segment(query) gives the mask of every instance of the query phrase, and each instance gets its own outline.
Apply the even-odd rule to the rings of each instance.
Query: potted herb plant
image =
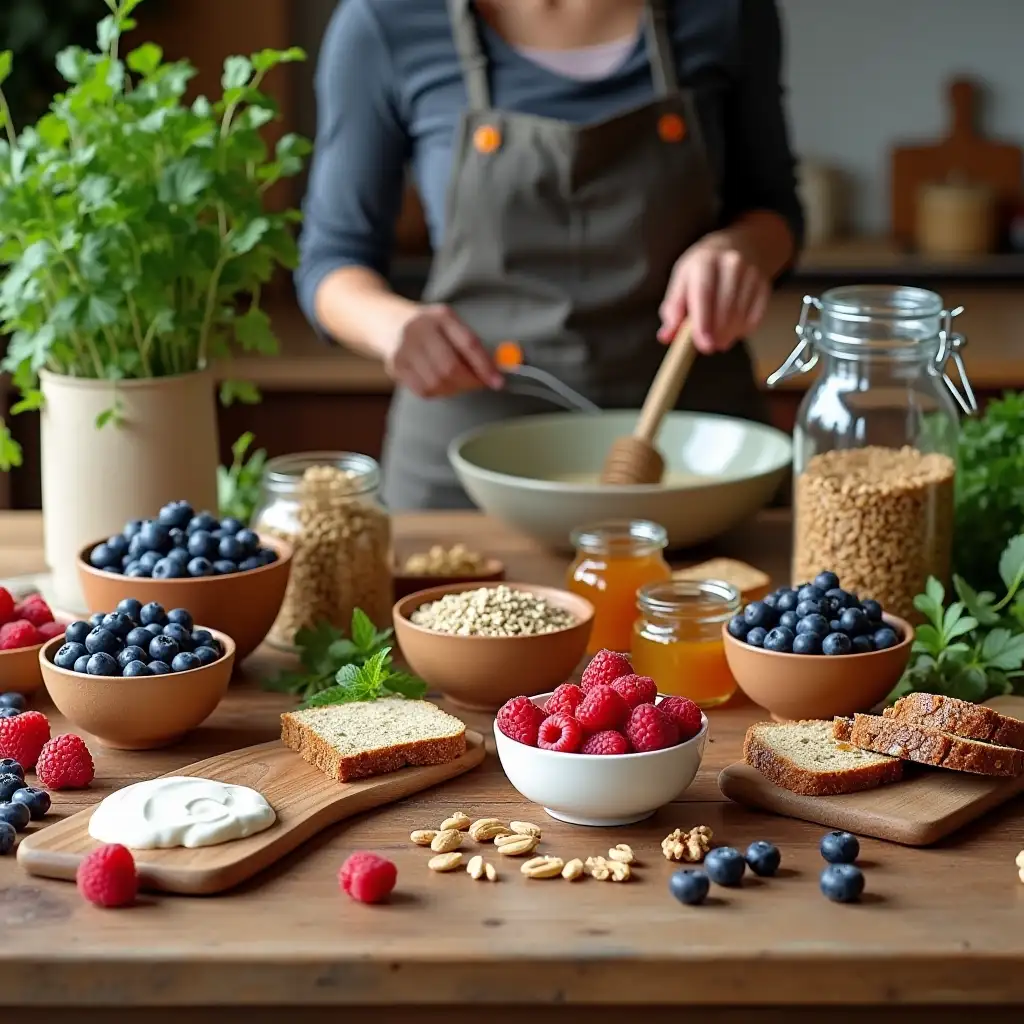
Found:
[[[80,546],[175,498],[213,509],[217,500],[217,434],[211,365],[235,348],[272,355],[278,346],[260,304],[261,288],[279,267],[295,266],[294,211],[266,212],[263,195],[277,180],[300,173],[310,144],[296,135],[284,136],[271,154],[259,130],[276,116],[275,103],[260,90],[265,77],[276,65],[305,59],[302,50],[266,51],[225,61],[220,99],[185,99],[195,69],[187,62],[165,62],[159,46],[146,43],[121,56],[122,35],[136,26],[130,15],[142,0],[105,0],[110,12],[98,25],[96,52],[70,47],[58,54],[57,67],[68,86],[36,124],[16,133],[2,87],[13,66],[10,52],[0,53],[0,265],[0,332],[10,336],[4,366],[21,396],[12,411],[41,410],[44,543],[58,601],[69,608],[81,605],[74,564]],[[4,423],[0,423],[0,469],[18,465],[22,455]],[[221,402],[258,400],[252,385],[230,381],[221,385]]]

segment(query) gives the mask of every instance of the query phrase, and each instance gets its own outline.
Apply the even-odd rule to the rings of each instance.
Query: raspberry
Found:
[[[654,703],[657,695],[657,687],[653,679],[643,676],[631,674],[615,679],[610,685],[622,696],[631,710],[643,703]]]
[[[577,685],[570,683],[565,683],[558,686],[546,703],[544,710],[549,716],[560,713],[573,715],[584,697],[583,690]]]
[[[10,718],[0,718],[0,757],[12,759],[27,769],[36,764],[41,751],[50,737],[50,728],[48,720],[42,713],[35,711],[27,711]]]
[[[500,731],[509,738],[531,746],[537,746],[538,732],[541,723],[546,716],[527,696],[517,696],[506,702],[496,715],[496,723]]]
[[[63,636],[65,632],[65,626],[55,621],[42,624],[38,629],[38,635],[43,642],[53,639],[59,636]]]
[[[576,718],[588,733],[618,728],[626,719],[630,710],[625,700],[609,685],[596,685],[587,692],[583,701],[576,710]]]
[[[583,738],[583,730],[579,722],[570,713],[557,713],[546,718],[542,723],[539,730],[538,743],[539,748],[560,752],[573,753],[579,751]]]
[[[361,851],[350,854],[339,870],[339,884],[343,891],[355,900],[366,903],[378,903],[384,901],[394,889],[397,879],[397,868],[394,863],[373,853]]]
[[[608,755],[625,754],[630,752],[630,745],[625,735],[616,730],[604,730],[589,737],[582,748],[581,753],[595,755]]]
[[[629,660],[625,655],[605,649],[598,652],[592,659],[582,674],[581,687],[585,693],[597,685],[608,685],[614,680],[622,676],[632,674],[632,667]]]
[[[91,903],[104,908],[124,907],[133,903],[137,895],[138,881],[134,859],[130,851],[119,843],[102,846],[88,854],[79,865],[76,875],[77,886],[82,896]]]
[[[74,734],[63,734],[48,740],[43,746],[38,756],[36,771],[37,778],[49,789],[53,790],[86,788],[92,781],[95,774],[94,764],[90,751],[82,739]]]
[[[652,704],[643,704],[632,710],[625,730],[634,752],[646,752],[658,750],[673,746],[678,742],[678,728],[673,719]]]
[[[15,606],[14,598],[6,588],[0,587],[0,624],[5,624],[11,621],[15,618],[14,610]]]
[[[657,706],[659,710],[668,715],[674,720],[679,731],[679,741],[683,742],[692,738],[698,734],[702,726],[702,714],[699,707],[688,698],[677,696],[670,696],[661,701]]]
[[[27,620],[37,628],[54,620],[53,612],[40,594],[33,594],[14,607],[14,617]]]
[[[39,645],[40,641],[38,630],[34,624],[24,619],[19,619],[0,626],[0,650],[11,650]]]

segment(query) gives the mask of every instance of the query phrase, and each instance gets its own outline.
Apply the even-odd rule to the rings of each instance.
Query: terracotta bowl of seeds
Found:
[[[588,600],[563,590],[520,583],[481,583],[476,581],[429,588],[400,599],[392,609],[396,640],[410,669],[427,683],[432,692],[440,692],[457,705],[472,710],[495,711],[510,698],[522,693],[552,690],[571,676],[586,652],[595,610]],[[549,631],[536,632],[538,622]],[[475,632],[454,632],[459,628]]]

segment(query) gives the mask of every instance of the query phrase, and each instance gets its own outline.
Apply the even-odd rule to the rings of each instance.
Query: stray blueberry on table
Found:
[[[779,625],[795,632],[797,624],[800,621],[795,611],[784,611],[779,618]]]
[[[730,620],[727,628],[729,635],[738,640],[743,640],[746,636],[750,628],[742,614],[734,615]]]
[[[780,653],[787,653],[791,651],[794,637],[793,631],[782,626],[778,626],[769,631],[766,635],[763,644],[764,649]]]
[[[761,627],[768,628],[774,623],[775,619],[774,611],[767,605],[760,601],[756,601],[747,605],[743,611],[743,615],[746,622],[750,627]]]
[[[40,820],[49,812],[51,805],[51,798],[49,793],[44,790],[30,787],[26,787],[16,791],[12,797],[10,802],[22,804],[28,808],[32,820]]]
[[[202,667],[202,664],[194,653],[183,651],[175,656],[171,663],[171,668],[174,673],[189,671]]]
[[[820,639],[827,635],[829,631],[829,623],[821,614],[815,613],[811,613],[799,619],[797,623],[796,630],[798,634],[810,633],[816,636]]]
[[[171,636],[161,635],[153,638],[148,648],[149,657],[156,661],[163,661],[171,663],[180,650],[178,643]]]
[[[15,792],[26,787],[23,776],[13,773],[0,775],[0,804],[10,802]]]
[[[875,631],[872,637],[873,642],[876,650],[882,650],[896,646],[900,641],[894,630],[888,627],[884,627]]]
[[[837,830],[827,833],[822,837],[819,847],[822,857],[831,864],[853,864],[859,855],[860,847],[857,837],[847,832]]]
[[[838,588],[840,584],[839,578],[834,572],[828,571],[823,571],[816,576],[814,580],[814,585],[824,593],[826,593],[830,590]]]
[[[669,890],[673,897],[685,905],[698,905],[704,902],[709,892],[710,882],[708,875],[705,871],[697,869],[683,869],[673,873],[670,877],[669,884]]]
[[[150,675],[170,674],[172,670],[169,664],[161,660],[154,660],[149,663],[148,667]]]
[[[93,676],[109,677],[121,675],[121,668],[115,658],[104,652],[100,652],[91,655],[86,664],[86,673]]]
[[[138,599],[129,597],[121,600],[116,607],[115,611],[120,614],[124,615],[138,623],[141,610],[142,604]]]
[[[852,642],[852,653],[856,654],[869,653],[874,652],[876,648],[873,640],[871,636],[862,634],[853,637]]]
[[[190,631],[184,625],[171,621],[163,629],[163,635],[171,638],[176,642],[180,651],[187,652],[192,650],[193,644]]]
[[[166,624],[168,620],[164,608],[158,602],[150,602],[142,607],[138,621],[144,626],[148,626],[154,624],[161,627]]]
[[[112,656],[117,654],[123,646],[121,640],[112,632],[100,626],[92,630],[86,637],[84,645],[89,654],[105,653]]]
[[[767,630],[763,627],[758,626],[750,629],[745,637],[745,641],[748,645],[756,647],[763,647],[765,639],[767,635]]]
[[[16,841],[16,830],[9,823],[0,821],[0,856],[10,853],[14,848]]]
[[[16,710],[20,712],[25,710],[27,706],[27,700],[23,694],[11,691],[10,692],[0,693],[0,707],[4,707]]]
[[[152,674],[147,663],[141,660],[133,660],[123,665],[122,672],[123,677],[128,678],[147,676]]]
[[[827,635],[822,642],[822,650],[823,654],[833,656],[849,654],[852,649],[852,643],[850,637],[843,633],[839,632],[834,632]]]
[[[70,671],[74,670],[75,663],[82,657],[88,657],[88,652],[86,648],[83,644],[74,642],[66,642],[59,648],[54,656],[54,664],[59,668]]]
[[[17,832],[23,831],[28,825],[31,819],[30,809],[22,803],[0,803],[0,822],[4,822],[10,826]]]
[[[705,857],[704,868],[709,878],[718,885],[729,887],[739,885],[745,872],[747,864],[743,857],[737,849],[730,847],[718,847],[709,851]]]
[[[185,609],[181,608],[171,609],[167,614],[168,624],[175,624],[183,627],[186,631],[190,632],[194,627],[194,623],[192,615]]]
[[[0,775],[17,775],[24,780],[24,769],[20,763],[11,758],[0,759]]]
[[[86,637],[93,627],[89,622],[78,620],[68,625],[65,630],[65,640],[70,643],[84,644]]]
[[[866,599],[861,602],[862,608],[869,620],[873,622],[878,623],[882,621],[882,606],[878,601],[871,599]]]
[[[864,892],[865,880],[862,871],[854,865],[843,863],[827,865],[820,874],[820,890],[832,902],[847,903],[856,902]]]
[[[194,649],[193,654],[200,666],[206,666],[220,659],[220,655],[218,651],[208,646],[199,646]]]
[[[88,663],[91,656],[86,653],[77,659],[73,667],[73,671],[83,674],[87,674]]]
[[[775,875],[781,863],[781,854],[777,847],[768,841],[756,841],[749,846],[746,852],[746,861],[753,873],[761,877],[770,877]]]

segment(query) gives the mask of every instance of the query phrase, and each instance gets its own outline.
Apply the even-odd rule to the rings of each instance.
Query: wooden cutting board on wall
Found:
[[[979,91],[975,83],[966,79],[955,79],[948,86],[950,129],[947,138],[933,143],[894,147],[891,156],[891,228],[893,236],[899,243],[909,246],[914,242],[917,195],[922,185],[954,179],[991,186],[1003,207],[1020,199],[1024,163],[1020,146],[988,139],[978,130]]]

